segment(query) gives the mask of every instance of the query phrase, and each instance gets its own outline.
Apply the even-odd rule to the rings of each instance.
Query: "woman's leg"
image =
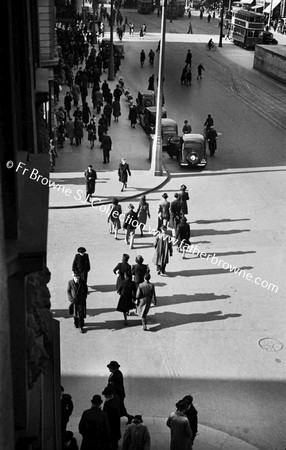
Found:
[[[131,232],[130,235],[130,248],[132,249],[133,247],[135,234],[135,230]]]

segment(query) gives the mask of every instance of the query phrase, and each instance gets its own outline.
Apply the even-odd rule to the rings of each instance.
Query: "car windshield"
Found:
[[[165,127],[164,125],[163,132],[163,133],[176,132],[175,128],[172,126]]]
[[[202,144],[199,142],[185,142],[184,149],[185,147],[185,150],[197,151],[201,151],[202,149]]]

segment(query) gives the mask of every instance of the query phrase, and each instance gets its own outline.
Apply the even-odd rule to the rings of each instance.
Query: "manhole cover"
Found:
[[[277,352],[282,350],[283,346],[283,344],[277,340],[273,338],[264,338],[259,341],[259,343],[260,347],[265,350],[268,351]]]

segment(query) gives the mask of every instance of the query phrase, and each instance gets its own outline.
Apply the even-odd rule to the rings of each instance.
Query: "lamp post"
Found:
[[[224,0],[222,0],[221,12],[220,23],[220,33],[219,42],[218,46],[221,47],[222,47],[223,30],[224,20]]]
[[[273,7],[273,0],[271,0],[270,5],[269,15],[268,20],[268,26],[270,29],[271,19]]]
[[[166,10],[167,0],[162,0],[161,7],[162,5],[161,32],[161,40],[159,56],[158,82],[157,93],[156,121],[154,138],[152,147],[151,172],[156,176],[163,176],[162,157],[162,143],[161,130],[162,108],[163,91],[164,65],[165,42],[166,24]]]
[[[113,0],[111,0],[110,20],[110,46],[109,59],[108,76],[108,80],[110,81],[114,81],[114,57],[113,38]]]

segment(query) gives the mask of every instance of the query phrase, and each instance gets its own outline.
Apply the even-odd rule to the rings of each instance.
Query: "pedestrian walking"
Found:
[[[154,85],[154,74],[150,76],[148,82],[148,90],[154,91],[155,90]]]
[[[140,38],[144,38],[144,35],[142,27],[140,27],[139,32],[139,36]]]
[[[169,237],[167,233],[167,227],[163,225],[161,228],[161,233],[157,235],[154,245],[155,249],[155,253],[153,258],[153,262],[156,266],[158,274],[165,274],[166,265],[169,263],[169,256],[171,257],[173,255],[172,244]]]
[[[192,450],[192,432],[187,418],[185,413],[189,406],[187,402],[181,400],[175,404],[177,409],[175,412],[171,412],[168,418],[166,425],[170,428],[171,432],[171,441],[170,450]]]
[[[61,415],[62,423],[61,421],[62,429],[62,434],[64,434],[66,430],[67,424],[73,411],[74,407],[72,399],[72,395],[64,393],[64,388],[65,387],[61,386]]]
[[[122,256],[122,261],[116,265],[117,266],[113,269],[113,273],[117,275],[116,286],[116,291],[118,291],[120,287],[122,282],[125,278],[126,271],[127,272],[131,272],[131,267],[128,261],[130,257],[129,255],[124,253]]]
[[[154,63],[155,54],[153,50],[151,48],[148,55],[149,60],[149,64],[153,67]]]
[[[119,84],[117,84],[115,89],[114,89],[113,94],[114,100],[115,100],[119,102],[120,102],[120,99],[122,94],[122,90],[120,88]]]
[[[53,144],[53,140],[51,139],[49,143],[49,150],[50,168],[50,172],[54,172],[54,168],[56,164],[55,159],[56,161],[57,153],[55,147]]]
[[[88,202],[91,200],[90,199],[95,191],[95,183],[97,179],[97,175],[96,171],[92,168],[92,165],[89,165],[87,169],[85,170],[84,175],[86,179],[86,201]]]
[[[112,149],[112,142],[111,137],[107,134],[106,130],[105,132],[103,132],[101,143],[101,147],[103,151],[103,164],[109,163],[110,161],[110,152]]]
[[[214,121],[211,115],[212,114],[208,114],[207,118],[204,124],[205,130],[205,134],[207,134],[207,133],[210,128],[210,127],[214,125]]]
[[[183,259],[185,259],[185,255],[187,248],[191,245],[190,240],[190,226],[187,222],[187,219],[184,217],[182,217],[179,224],[177,225],[176,232],[176,239],[178,247],[178,251],[180,252],[182,248],[183,254]]]
[[[115,100],[114,100],[112,104],[112,110],[114,118],[114,121],[117,122],[118,122],[118,118],[121,114],[121,109],[119,101]]]
[[[189,21],[189,25],[187,34],[193,34],[192,23],[190,19]]]
[[[67,449],[70,450],[78,450],[78,447],[77,442],[72,431],[65,431],[63,435],[63,450]]]
[[[180,222],[182,215],[182,203],[180,199],[179,198],[179,194],[175,192],[174,196],[174,200],[170,203],[170,217],[169,226],[171,227],[172,231],[172,235],[175,236],[177,227]]]
[[[71,94],[73,98],[74,106],[77,107],[78,105],[80,92],[80,88],[78,84],[74,83],[73,83],[71,87]]]
[[[202,72],[206,70],[204,68],[202,64],[203,63],[200,63],[197,68],[197,80],[202,79]]]
[[[136,264],[132,266],[131,272],[134,277],[134,281],[136,286],[136,291],[138,288],[139,284],[144,282],[144,278],[145,274],[150,272],[149,266],[147,264],[143,264],[144,260],[144,258],[140,255],[138,255],[135,259]]]
[[[128,176],[128,175],[131,176],[131,172],[129,166],[128,162],[127,164],[125,158],[123,158],[122,157],[121,162],[119,165],[118,172],[119,180],[122,184],[122,187],[121,192],[125,191],[124,190],[124,188],[127,188]]]
[[[191,69],[189,69],[186,74],[185,81],[185,85],[189,85],[187,86],[191,85],[192,79],[192,74]]]
[[[211,157],[213,157],[217,148],[217,143],[216,141],[218,136],[214,126],[211,126],[207,133],[207,138],[210,154]]]
[[[103,110],[103,113],[106,119],[107,125],[109,128],[111,125],[111,119],[112,111],[112,107],[110,103],[106,103]]]
[[[112,386],[106,386],[102,393],[105,398],[105,401],[103,406],[103,410],[106,414],[108,419],[110,431],[111,441],[111,445],[110,450],[118,450],[118,442],[121,437],[120,411],[120,400],[116,394]]]
[[[108,220],[109,226],[110,234],[115,234],[115,239],[117,239],[118,232],[121,227],[120,216],[122,213],[122,209],[117,198],[113,198],[112,204],[110,208],[110,213],[109,211],[107,222]]]
[[[125,431],[123,438],[122,446],[122,450],[150,450],[151,446],[151,440],[149,431],[146,425],[143,424],[143,420],[141,415],[135,415],[132,424],[128,425]]]
[[[158,45],[156,51],[156,52],[160,52],[161,42],[161,40],[159,40]]]
[[[181,85],[185,84],[186,82],[187,66],[185,66],[182,71],[181,78],[180,76]]]
[[[110,361],[110,362],[107,366],[110,372],[110,375],[108,379],[108,386],[112,386],[114,389],[115,393],[118,397],[120,400],[120,416],[123,417],[127,417],[128,421],[128,424],[130,424],[135,416],[128,414],[124,403],[125,395],[124,381],[122,372],[119,370],[120,366],[117,361]]]
[[[124,325],[127,325],[127,315],[131,309],[135,309],[136,289],[136,285],[132,279],[132,275],[129,271],[125,273],[125,277],[120,286],[117,292],[120,296],[117,306],[116,310],[123,313],[124,319]]]
[[[74,136],[75,138],[74,129],[74,122],[70,117],[67,121],[66,126],[66,136],[69,140],[70,138],[70,145],[74,145]]]
[[[86,252],[86,250],[84,247],[80,247],[77,249],[77,253],[74,258],[72,265],[72,270],[74,274],[78,276],[82,279],[87,283],[88,273],[90,270],[90,263],[89,256]]]
[[[74,324],[75,328],[79,328],[80,332],[84,334],[84,320],[86,316],[86,301],[88,289],[87,288],[86,282],[77,275],[74,275],[72,280],[69,280],[67,290],[68,299],[70,302],[69,311],[70,315],[73,315],[74,319]]]
[[[93,90],[92,91],[92,97],[93,109],[96,110],[97,115],[98,113],[99,115],[101,111],[101,107],[103,106],[103,94],[101,90],[100,90],[98,86],[94,86]]]
[[[70,119],[71,105],[73,98],[70,92],[68,90],[64,98],[64,101],[65,109],[67,113],[68,118]]]
[[[136,312],[141,319],[142,320],[143,330],[146,331],[148,330],[147,325],[147,315],[150,309],[152,302],[156,307],[157,302],[155,290],[155,286],[150,281],[151,276],[149,272],[144,275],[144,283],[139,284],[136,295],[137,307]]]
[[[169,194],[165,193],[162,196],[163,200],[159,203],[158,208],[158,223],[157,230],[160,231],[161,231],[162,224],[163,225],[167,226],[168,223],[170,219],[170,203],[171,202],[167,201],[168,195]]]
[[[188,409],[185,411],[185,415],[187,416],[190,426],[192,433],[192,445],[198,432],[198,413],[196,409],[193,404],[193,397],[190,395],[186,395],[182,400],[188,403],[189,405]]]
[[[99,141],[102,142],[102,138],[103,134],[107,132],[108,129],[107,120],[104,114],[103,113],[98,122],[98,131]]]
[[[109,450],[111,442],[111,434],[107,414],[101,410],[102,400],[100,395],[94,395],[91,400],[91,408],[84,411],[80,420],[79,425],[79,432],[82,436],[82,441],[81,450],[93,450],[97,449],[104,450]]]
[[[63,120],[60,120],[57,127],[57,132],[58,148],[61,149],[63,148],[63,146],[65,139],[66,131],[65,124]]]
[[[210,23],[211,19],[211,14],[209,13],[207,17],[207,22]]]
[[[144,23],[142,27],[143,35],[144,37],[147,31],[146,23],[145,25]]]
[[[130,121],[132,129],[136,127],[138,112],[137,114],[137,107],[134,103],[130,108],[129,115],[128,117]]]
[[[140,61],[141,67],[143,67],[146,57],[144,50],[142,48],[142,51],[140,53]]]
[[[191,49],[189,49],[186,56],[185,62],[187,67],[190,66],[191,68],[192,62],[192,54],[190,50]]]
[[[76,146],[82,145],[81,144],[81,143],[83,136],[83,124],[82,120],[78,117],[75,117],[74,124],[74,131]]]
[[[84,102],[82,110],[82,120],[85,127],[86,127],[89,122],[89,120],[91,116],[91,112],[87,102]]]
[[[180,188],[179,197],[180,200],[182,204],[182,215],[188,215],[188,207],[187,202],[189,199],[189,195],[187,191],[187,188],[183,183]]]
[[[125,230],[125,243],[130,246],[131,250],[133,247],[136,227],[138,226],[137,214],[134,210],[134,205],[129,203],[128,207],[129,211],[126,214],[124,220],[123,227]]]
[[[149,204],[146,201],[146,196],[144,195],[142,195],[140,199],[140,203],[139,203],[137,211],[137,215],[141,237],[143,237],[143,228],[145,227],[147,220],[147,218],[150,218]]]
[[[94,119],[91,119],[88,125],[87,124],[88,139],[90,143],[90,148],[93,149],[94,147],[94,141],[97,140],[96,131],[96,125]]]

